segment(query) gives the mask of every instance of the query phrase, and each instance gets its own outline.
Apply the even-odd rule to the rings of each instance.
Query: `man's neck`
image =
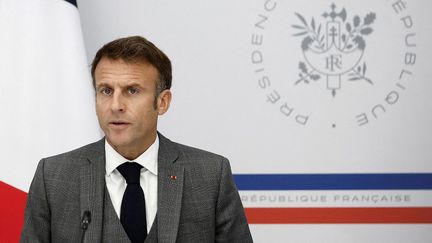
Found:
[[[125,158],[131,161],[135,160],[137,158],[142,154],[155,142],[156,138],[156,133],[155,135],[139,144],[134,145],[122,146],[115,146],[108,141],[108,142],[114,150]]]

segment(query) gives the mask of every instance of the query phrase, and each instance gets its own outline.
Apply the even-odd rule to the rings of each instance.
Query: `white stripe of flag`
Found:
[[[63,0],[0,0],[0,9],[0,121],[1,147],[0,180],[27,192],[38,161],[43,157],[67,151],[98,139],[100,135],[94,110],[94,99],[77,8],[72,4]]]
[[[270,191],[239,191],[244,208],[292,208],[303,207],[301,208],[317,207],[321,208],[328,207],[335,207],[339,208],[348,207],[430,207],[432,204],[432,190],[272,190]]]

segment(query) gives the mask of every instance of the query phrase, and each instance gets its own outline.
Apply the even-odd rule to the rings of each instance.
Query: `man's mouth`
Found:
[[[115,128],[123,128],[128,126],[129,124],[130,126],[130,123],[125,121],[111,121],[110,123],[109,121],[109,126]]]

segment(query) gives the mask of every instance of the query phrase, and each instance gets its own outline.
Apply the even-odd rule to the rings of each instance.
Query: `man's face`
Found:
[[[157,118],[168,110],[171,98],[171,94],[169,90],[165,90],[156,98],[156,84],[158,77],[158,70],[151,65],[143,62],[135,63],[126,63],[122,60],[112,60],[104,57],[100,60],[95,70],[96,92],[96,110],[100,126],[104,132],[108,142],[115,150],[128,159],[134,159],[146,150],[154,141],[156,137]]]

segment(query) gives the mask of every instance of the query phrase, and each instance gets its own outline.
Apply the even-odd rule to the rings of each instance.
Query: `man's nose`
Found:
[[[112,104],[111,102],[111,107],[112,111],[117,112],[124,112],[125,110],[125,101],[123,96],[121,92],[115,91],[113,95]]]

